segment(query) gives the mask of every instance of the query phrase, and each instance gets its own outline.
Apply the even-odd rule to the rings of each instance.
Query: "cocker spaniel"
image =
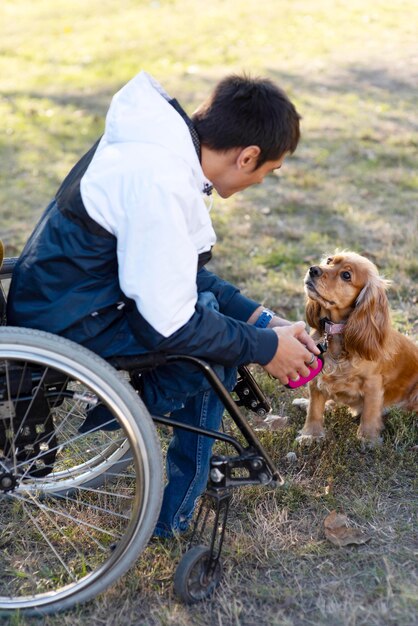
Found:
[[[324,436],[324,408],[328,400],[347,405],[353,413],[361,417],[357,435],[359,439],[372,445],[380,442],[383,425],[382,417],[385,409],[395,405],[410,411],[418,411],[418,346],[392,327],[386,291],[390,282],[380,276],[376,267],[370,260],[353,252],[338,252],[317,265],[310,267],[305,277],[306,317],[308,323],[314,331],[313,335],[316,341],[325,341],[327,349],[323,356],[324,364],[321,373],[309,383],[309,403],[306,421],[298,437],[298,441],[318,439]]]

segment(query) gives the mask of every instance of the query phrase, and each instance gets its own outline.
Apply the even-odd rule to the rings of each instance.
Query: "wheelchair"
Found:
[[[180,428],[180,424],[163,415],[150,415],[140,397],[138,381],[143,372],[176,361],[188,361],[201,370],[220,398],[241,435],[237,437],[188,425],[183,428],[224,442],[223,448],[233,453],[212,455],[207,488],[200,501],[188,547],[175,571],[174,588],[180,600],[191,604],[207,597],[217,588],[222,576],[221,553],[233,489],[245,485],[277,485],[283,482],[274,464],[258,440],[243,412],[243,407],[263,416],[271,410],[268,401],[247,368],[240,366],[237,384],[232,394],[228,393],[209,364],[200,359],[186,355],[151,354],[105,360],[81,346],[61,337],[37,330],[7,326],[5,316],[6,305],[5,282],[11,277],[16,259],[6,258],[0,271],[0,311],[2,324],[0,328],[0,615],[18,612],[31,615],[41,615],[65,610],[91,599],[114,583],[130,568],[149,542],[159,514],[163,488],[162,451],[155,423]],[[112,428],[106,429],[106,423],[85,432],[80,428],[90,410],[101,405],[107,408]]]

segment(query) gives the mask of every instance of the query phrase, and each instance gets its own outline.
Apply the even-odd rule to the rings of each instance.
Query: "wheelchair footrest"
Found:
[[[244,454],[237,456],[214,455],[211,459],[211,463],[209,477],[209,486],[215,489],[220,489],[246,485],[266,485],[272,482],[274,478],[264,458],[252,450],[246,450]]]

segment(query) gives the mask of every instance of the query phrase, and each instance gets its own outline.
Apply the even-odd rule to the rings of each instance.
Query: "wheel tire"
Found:
[[[144,404],[123,376],[97,355],[66,339],[36,330],[2,327],[0,333],[0,422],[3,442],[0,446],[0,614],[9,614],[14,611],[38,615],[64,610],[90,599],[102,592],[125,573],[148,543],[160,511],[163,487],[161,449],[153,422]],[[42,445],[22,459],[19,437],[30,420],[31,410],[40,406],[49,413],[43,420],[53,419],[53,450],[56,455],[52,469],[45,475],[34,472],[35,463],[43,464]],[[102,435],[101,431],[80,434],[78,429],[83,419],[83,407],[94,401],[103,403],[121,428],[118,432]],[[53,393],[46,383],[52,376],[60,382]],[[103,488],[94,488],[106,477],[110,478]],[[25,406],[26,417],[19,417],[19,407]],[[44,447],[49,443],[42,434]],[[22,385],[26,385],[25,394],[21,393]]]
[[[221,561],[217,562],[214,572],[208,574],[208,568],[210,556],[210,549],[203,545],[195,545],[185,553],[177,566],[174,577],[174,590],[178,597],[186,604],[193,604],[211,596],[220,583],[222,572]]]

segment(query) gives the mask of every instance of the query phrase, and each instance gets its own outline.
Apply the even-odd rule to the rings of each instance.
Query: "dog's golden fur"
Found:
[[[318,341],[324,338],[324,317],[334,323],[345,323],[341,333],[327,335],[328,348],[324,356],[323,372],[309,383],[309,407],[305,424],[300,434],[300,439],[314,439],[324,436],[323,415],[327,399],[346,405],[361,418],[357,437],[372,444],[379,441],[383,425],[382,416],[385,408],[395,405],[411,411],[418,411],[418,347],[410,340],[392,327],[386,291],[389,283],[379,275],[376,267],[370,260],[353,252],[339,252],[309,269],[305,277],[306,313],[307,322],[314,331],[314,338]]]

